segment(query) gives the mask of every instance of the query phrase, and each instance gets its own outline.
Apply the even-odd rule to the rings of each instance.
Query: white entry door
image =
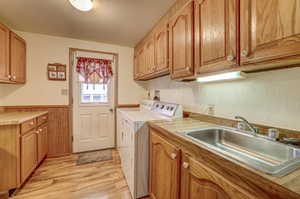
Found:
[[[81,152],[111,148],[115,146],[115,123],[114,108],[115,104],[114,95],[114,78],[111,79],[108,84],[89,84],[79,81],[79,74],[75,70],[76,67],[72,67],[74,68],[73,74],[73,101],[73,152]],[[113,71],[114,69],[114,64],[113,65]]]

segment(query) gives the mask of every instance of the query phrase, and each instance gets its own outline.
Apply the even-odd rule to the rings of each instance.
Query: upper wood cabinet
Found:
[[[8,28],[1,24],[0,25],[0,83],[25,83],[26,79],[26,44],[25,40],[20,37],[16,34],[8,29]]]
[[[194,74],[194,59],[193,55],[194,49],[194,37],[193,39],[194,31],[194,1],[191,1],[180,10],[172,18],[169,23],[169,60],[171,76],[172,79],[188,77]]]
[[[159,136],[154,132],[151,132],[150,155],[151,164],[150,165],[150,196],[154,199],[179,199],[179,188],[180,166],[180,156],[181,154],[179,149]]]
[[[156,68],[155,65],[155,59],[154,54],[155,56],[154,47],[154,38],[152,35],[146,43],[145,46],[145,74],[150,74],[154,73]]]
[[[284,61],[283,59],[291,57],[296,55],[300,55],[300,11],[299,0],[288,0],[290,1],[280,0],[275,1],[267,0],[242,0],[240,14],[241,12],[241,63],[242,65],[273,61],[278,60]]]
[[[248,71],[253,71],[276,68],[300,63],[300,14],[299,0],[292,0],[288,1],[280,0],[275,1],[271,0],[183,0],[181,1],[176,1],[162,20],[141,43],[150,42],[146,48],[150,50],[144,55],[149,59],[145,63],[146,66],[138,66],[144,68],[144,74],[137,79],[145,80],[160,76],[156,74],[168,74],[169,69],[172,79],[194,79],[198,76],[204,74],[237,70]],[[152,38],[154,34],[154,68],[152,63],[153,47]],[[168,49],[164,48],[168,42]]]
[[[146,66],[145,62],[146,64],[145,57],[145,50],[143,45],[137,52],[136,59],[137,59],[136,64],[137,64],[136,67],[136,77],[139,78],[143,77],[145,74],[145,70],[146,72],[145,68]]]
[[[138,76],[139,78],[138,73],[138,69],[139,71],[138,67],[138,63],[139,59],[137,58],[139,58],[136,52],[134,54],[134,69],[133,73],[134,77],[134,80],[138,80]]]
[[[238,42],[238,0],[195,0],[195,66],[197,73],[203,73],[220,71],[226,69],[231,68],[238,65],[239,56],[237,56]]]
[[[20,37],[14,33],[12,31],[10,34],[10,57],[11,75],[11,79],[13,82],[20,83],[25,83],[26,79],[26,44],[25,40]]]
[[[5,81],[3,82],[9,81],[10,77],[9,64],[9,38],[10,32],[8,28],[1,24],[0,25],[0,81]]]
[[[168,74],[169,73],[168,56],[168,34],[167,23],[164,22],[143,41],[139,46],[135,48],[135,56],[134,60],[135,64],[134,76],[136,80],[145,80]]]
[[[182,175],[181,182],[181,199],[193,199],[201,197],[201,199],[259,199],[254,196],[241,188],[210,168],[189,157],[185,155],[183,157],[181,175]]]
[[[156,71],[159,73],[169,72],[168,50],[168,25],[164,23],[158,27],[155,33],[155,40],[154,38],[155,45],[155,61]]]

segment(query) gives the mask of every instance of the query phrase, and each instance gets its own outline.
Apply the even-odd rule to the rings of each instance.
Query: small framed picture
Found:
[[[54,65],[48,65],[48,70],[55,71],[57,70],[57,67]]]
[[[48,76],[48,80],[63,81],[67,80],[66,79],[66,65],[57,63],[52,63],[54,64],[48,64],[47,69]]]
[[[49,79],[54,79],[52,80],[57,79],[57,72],[55,71],[49,71]]]
[[[61,80],[65,80],[66,79],[65,72],[57,72],[57,78]]]

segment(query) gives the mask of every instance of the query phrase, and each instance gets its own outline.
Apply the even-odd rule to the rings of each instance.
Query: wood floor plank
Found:
[[[77,166],[76,161],[79,155],[75,154],[58,158],[46,159],[38,169],[34,173],[25,185],[15,194],[14,199],[132,199],[121,169],[120,160],[117,150],[113,150],[113,160],[109,161],[88,164]]]

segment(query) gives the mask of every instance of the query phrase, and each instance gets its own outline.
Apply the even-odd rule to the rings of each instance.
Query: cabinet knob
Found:
[[[183,162],[182,166],[184,166],[182,167],[186,169],[189,168],[189,163],[185,162]]]
[[[243,57],[247,57],[249,53],[247,50],[242,50],[241,53],[242,58]]]
[[[176,159],[177,155],[174,153],[173,153],[170,155],[171,159]]]
[[[16,80],[16,76],[14,75],[11,76],[10,74],[9,77],[11,80]]]
[[[11,75],[7,75],[8,79],[11,80],[12,76]]]
[[[34,122],[30,122],[31,127],[33,124],[34,126]]]
[[[39,132],[42,132],[42,129],[40,127]]]
[[[236,58],[234,56],[230,55],[227,57],[227,61],[232,61]]]

